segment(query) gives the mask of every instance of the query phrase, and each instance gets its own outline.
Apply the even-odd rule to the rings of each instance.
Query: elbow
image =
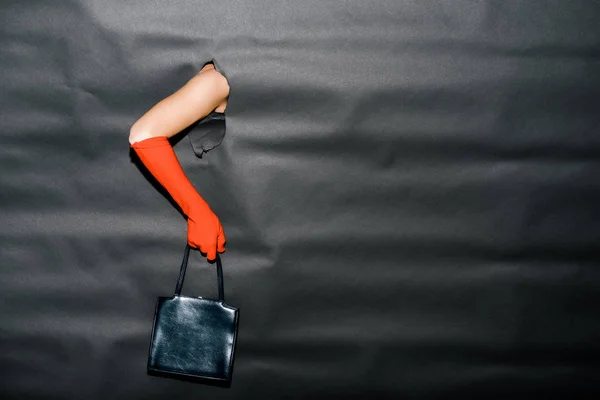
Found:
[[[146,129],[137,121],[137,122],[132,125],[130,129],[129,138],[129,142],[131,146],[135,143],[145,139],[151,138],[153,135]]]

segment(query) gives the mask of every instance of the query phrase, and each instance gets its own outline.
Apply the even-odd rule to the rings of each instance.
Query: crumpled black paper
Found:
[[[600,105],[598,5],[592,1],[345,1],[160,2],[62,1],[3,1],[0,16],[0,110],[0,205],[0,397],[4,399],[46,398],[67,399],[262,398],[266,399],[399,398],[568,398],[598,395],[599,302],[600,181],[598,177]],[[240,308],[240,327],[232,387],[224,389],[146,376],[146,360],[156,297],[172,294],[186,237],[185,219],[137,167],[129,152],[128,129],[141,114],[183,85],[212,59],[228,79],[232,91],[227,105],[227,132],[221,143],[199,159],[182,136],[172,142],[187,174],[221,220],[228,240],[224,258],[227,303]],[[185,294],[214,297],[214,268],[199,260],[190,264]]]

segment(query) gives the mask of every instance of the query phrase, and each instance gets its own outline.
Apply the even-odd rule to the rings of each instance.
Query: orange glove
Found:
[[[188,218],[188,228],[187,239],[190,246],[199,248],[211,260],[216,259],[217,252],[224,252],[226,239],[220,222],[218,218],[193,186],[185,174],[175,154],[171,145],[165,136],[150,138],[136,142],[131,146],[149,171],[169,193]]]

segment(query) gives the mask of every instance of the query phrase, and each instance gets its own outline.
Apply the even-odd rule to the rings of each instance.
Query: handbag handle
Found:
[[[175,290],[175,296],[180,296],[186,271],[189,256],[190,248],[189,244],[186,244],[186,247],[184,251],[184,255],[181,266],[179,278]],[[221,259],[218,253],[216,259],[217,270],[218,284],[218,295],[220,301],[224,301],[223,278]]]

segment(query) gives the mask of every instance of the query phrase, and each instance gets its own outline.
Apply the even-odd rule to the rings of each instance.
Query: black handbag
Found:
[[[218,254],[216,260],[218,283],[218,300],[198,297],[188,297],[180,295],[184,279],[191,246],[186,245],[179,277],[173,297],[159,297],[157,301],[148,359],[147,369],[149,374],[229,386],[232,375],[238,324],[238,309],[224,304],[224,298],[222,264]]]

